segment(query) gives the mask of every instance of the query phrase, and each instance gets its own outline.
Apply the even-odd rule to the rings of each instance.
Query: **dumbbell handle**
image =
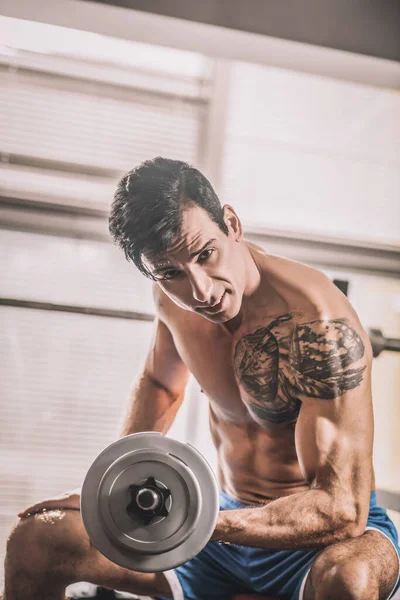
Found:
[[[159,495],[153,490],[149,488],[144,487],[137,492],[136,499],[137,504],[141,510],[146,511],[152,511],[160,507],[162,501]]]
[[[370,328],[368,331],[373,351],[373,355],[375,358],[379,356],[382,351],[389,351],[400,352],[400,339],[394,338],[388,338],[384,337],[383,333],[378,329]]]

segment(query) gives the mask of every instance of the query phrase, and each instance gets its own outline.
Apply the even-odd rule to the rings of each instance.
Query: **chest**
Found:
[[[214,410],[226,418],[243,420],[250,419],[265,427],[275,424],[295,421],[300,408],[300,403],[290,389],[288,372],[289,368],[288,356],[290,343],[290,332],[281,330],[280,336],[275,335],[268,325],[260,325],[243,329],[233,336],[218,328],[206,324],[203,328],[193,327],[187,324],[185,328],[176,328],[174,335],[175,344],[180,355],[212,403]]]

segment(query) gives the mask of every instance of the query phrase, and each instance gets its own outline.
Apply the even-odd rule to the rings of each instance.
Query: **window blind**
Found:
[[[0,151],[2,158],[0,169],[0,193],[9,197],[43,200],[43,196],[55,202],[64,198],[64,203],[108,209],[112,192],[120,175],[145,160],[160,155],[196,163],[199,158],[201,135],[206,105],[198,100],[132,88],[115,89],[101,83],[77,81],[39,72],[31,72],[8,69],[3,66],[0,71]]]
[[[0,365],[1,390],[0,395],[1,424],[0,441],[1,472],[0,539],[0,555],[4,558],[6,540],[17,512],[35,500],[57,494],[80,485],[90,464],[103,448],[118,437],[119,426],[127,402],[130,383],[137,374],[150,341],[152,323],[48,312],[6,307],[0,307],[0,346],[3,350]]]
[[[58,34],[52,37],[51,53],[40,55],[34,48],[6,51],[0,47],[0,196],[33,208],[48,202],[66,222],[70,217],[69,209],[108,212],[118,177],[142,161],[160,155],[201,164],[208,105],[209,79],[200,56],[194,57],[193,72],[188,57],[166,50],[167,58],[143,45],[124,45],[124,59],[118,64],[118,49],[114,42],[112,60],[106,60],[109,39],[97,40],[104,56],[71,56],[74,40],[57,55]],[[91,462],[104,447],[116,439],[132,381],[139,371],[152,334],[152,323],[2,306],[0,310],[0,449],[2,493],[0,503],[0,562],[2,566],[6,540],[18,511],[34,501],[79,486]],[[152,312],[151,287],[110,243],[0,229],[0,294],[4,297],[66,304]],[[12,47],[16,38],[8,35],[5,42]],[[126,60],[140,51],[140,60]],[[182,422],[174,427],[178,438]],[[0,590],[4,574],[0,568]],[[80,31],[80,49],[84,45]],[[28,39],[25,33],[18,41]]]

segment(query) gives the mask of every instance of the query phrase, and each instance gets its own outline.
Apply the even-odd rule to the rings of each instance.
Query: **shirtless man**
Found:
[[[145,276],[154,279],[156,314],[154,339],[123,427],[123,435],[143,431],[167,432],[181,403],[190,371],[209,399],[210,428],[218,454],[218,475],[221,492],[221,509],[213,538],[196,558],[168,573],[144,574],[124,569],[108,561],[90,543],[81,522],[78,494],[71,494],[39,504],[24,513],[10,536],[6,566],[6,600],[62,600],[65,586],[77,581],[88,581],[115,589],[164,598],[199,600],[230,599],[234,593],[250,591],[298,600],[379,600],[390,598],[398,584],[400,551],[396,531],[384,510],[376,506],[372,463],[373,421],[370,384],[372,355],[369,340],[347,298],[322,273],[300,263],[269,255],[243,239],[241,223],[232,206],[222,206],[209,183],[198,171],[181,162],[159,158],[147,162],[127,174],[119,184],[111,212],[110,230],[114,239]]]

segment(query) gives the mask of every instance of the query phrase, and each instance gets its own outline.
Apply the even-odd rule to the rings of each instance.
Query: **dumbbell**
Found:
[[[95,460],[90,467],[83,483],[81,495],[81,515],[86,530],[93,545],[111,561],[123,567],[140,572],[153,572],[169,570],[189,560],[199,553],[209,540],[215,528],[219,509],[219,497],[217,481],[211,468],[203,456],[192,446],[153,432],[146,432],[126,436],[107,447]]]

